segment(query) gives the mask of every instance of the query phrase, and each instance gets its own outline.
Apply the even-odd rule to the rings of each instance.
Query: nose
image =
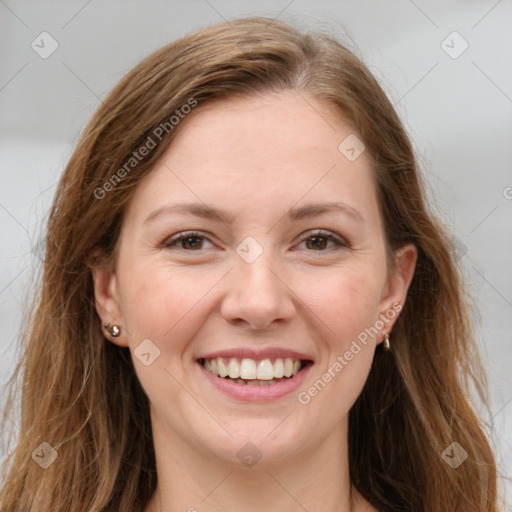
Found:
[[[282,273],[271,268],[270,261],[262,255],[255,261],[249,264],[240,258],[236,261],[234,270],[228,274],[228,279],[226,283],[227,289],[221,308],[221,315],[230,323],[249,326],[253,330],[269,328],[273,324],[279,324],[290,320],[296,312],[293,300],[293,293],[280,275]]]

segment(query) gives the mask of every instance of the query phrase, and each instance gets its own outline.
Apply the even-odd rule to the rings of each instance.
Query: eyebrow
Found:
[[[162,214],[167,213],[177,213],[190,214],[199,217],[217,221],[227,224],[233,224],[235,216],[225,211],[200,203],[178,203],[170,205],[164,205],[151,212],[143,223],[145,225]],[[336,211],[344,213],[353,219],[360,222],[364,220],[359,212],[347,204],[342,202],[330,202],[326,203],[312,203],[299,207],[291,208],[285,216],[290,220],[300,220],[308,217],[312,217],[331,212]]]

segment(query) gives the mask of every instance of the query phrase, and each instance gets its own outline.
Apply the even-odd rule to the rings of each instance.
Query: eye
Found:
[[[328,244],[331,243],[336,247],[348,247],[348,245],[344,240],[328,231],[320,230],[308,233],[303,238],[301,243],[306,243],[306,248],[318,252],[323,252],[329,249]],[[176,247],[183,250],[190,251],[198,251],[204,249],[203,244],[205,240],[209,241],[207,237],[196,231],[181,232],[166,240],[162,245],[167,248]]]
[[[342,239],[332,233],[328,231],[320,230],[315,230],[317,231],[307,233],[305,237],[303,238],[301,243],[305,242],[307,248],[318,252],[322,252],[326,250],[329,242],[333,243],[337,247],[348,247],[348,244]]]
[[[203,249],[202,245],[204,240],[208,240],[205,236],[195,231],[186,232],[180,233],[166,240],[163,244],[164,247],[168,248],[177,246],[179,244],[181,245],[179,249],[190,251],[190,250],[195,251]]]

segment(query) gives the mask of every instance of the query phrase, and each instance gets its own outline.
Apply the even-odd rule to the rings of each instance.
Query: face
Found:
[[[387,271],[386,248],[372,171],[365,152],[351,162],[337,147],[353,130],[326,105],[310,97],[307,101],[293,91],[208,104],[192,113],[158,165],[139,184],[123,222],[115,274],[99,268],[94,271],[96,299],[101,320],[121,325],[122,334],[114,343],[130,347],[137,376],[149,398],[155,439],[163,439],[225,463],[241,464],[240,450],[248,441],[255,446],[265,463],[307,455],[345,432],[349,410],[361,392],[369,372],[376,346],[395,321],[414,270],[415,249],[407,246],[399,252],[393,273]]]

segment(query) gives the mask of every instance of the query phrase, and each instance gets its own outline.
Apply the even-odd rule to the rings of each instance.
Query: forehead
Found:
[[[278,92],[269,92],[247,97],[236,97],[200,105],[185,119],[186,127],[177,136],[171,145],[179,145],[181,149],[197,149],[198,141],[202,148],[208,149],[208,155],[217,156],[220,152],[224,158],[234,156],[241,158],[249,153],[251,158],[257,157],[266,159],[281,158],[289,151],[288,158],[293,160],[295,151],[302,150],[315,153],[319,151],[337,156],[339,143],[353,131],[332,105],[294,90]]]
[[[248,97],[226,99],[198,106],[183,120],[184,124],[157,165],[141,183],[133,198],[147,203],[150,197],[150,207],[179,198],[202,201],[216,207],[228,209],[230,203],[237,208],[289,208],[304,199],[313,202],[342,200],[359,204],[370,197],[375,200],[373,178],[368,159],[364,152],[355,160],[349,160],[339,149],[341,143],[355,132],[329,104],[291,90]]]

